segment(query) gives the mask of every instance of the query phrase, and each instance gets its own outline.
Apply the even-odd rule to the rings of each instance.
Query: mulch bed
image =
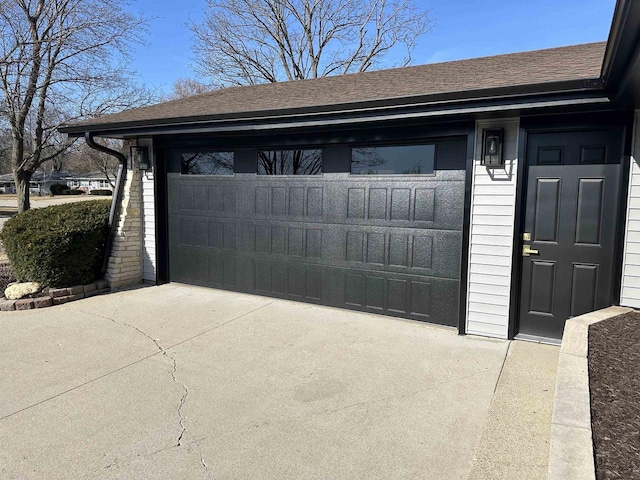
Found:
[[[588,358],[593,440],[594,444],[596,475],[598,480],[622,479],[629,480],[640,480],[640,312],[632,312],[591,325],[589,331],[589,354]]]

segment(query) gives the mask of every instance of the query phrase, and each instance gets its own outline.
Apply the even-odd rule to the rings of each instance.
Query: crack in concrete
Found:
[[[179,425],[182,430],[177,440],[177,444],[171,447],[159,450],[150,455],[154,455],[164,450],[185,446],[198,455],[200,463],[205,470],[206,478],[211,478],[211,471],[199,449],[193,445],[204,439],[201,439],[186,443],[182,441],[186,428],[186,417],[183,416],[182,411],[189,392],[186,385],[176,379],[177,363],[174,357],[168,353],[169,349],[176,347],[254,313],[272,304],[273,300],[252,310],[239,315],[169,346],[165,349],[153,338],[140,329],[125,322],[120,322],[114,319],[119,308],[115,308],[112,313],[112,317],[103,315],[93,312],[88,312],[78,308],[61,308],[67,312],[84,314],[107,320],[115,324],[125,326],[136,331],[152,341],[157,348],[157,352],[151,354],[82,383],[6,415],[0,418],[0,421],[8,418],[78,389],[144,361],[156,355],[161,354],[172,360],[172,366],[171,377],[173,382],[182,386],[184,390],[178,409]],[[112,467],[120,468],[123,464],[116,460],[85,475],[81,478],[87,478],[102,470],[111,469]]]
[[[161,353],[159,350],[153,353],[138,359],[126,365],[122,366],[81,383],[68,388],[55,394],[0,417],[0,421],[4,420],[19,414],[69,393],[74,391],[138,364]],[[254,313],[274,303],[270,302],[255,309],[228,320],[180,341],[164,349],[169,350],[207,334],[213,331]],[[88,312],[77,309],[66,308],[62,310],[74,313],[80,313],[106,319],[112,321],[111,319],[92,312]]]
[[[187,398],[189,394],[189,390],[183,382],[179,382],[176,377],[177,363],[174,357],[163,350],[163,355],[165,355],[171,359],[173,363],[173,369],[171,373],[172,380],[178,385],[182,386],[184,392],[181,398],[177,413],[179,420],[179,424],[182,430],[178,438],[176,443],[176,447],[182,446],[182,439],[186,431],[186,417],[183,415],[182,410],[186,402]]]
[[[183,445],[182,440],[186,430],[186,418],[182,411],[188,397],[189,391],[186,385],[178,380],[176,376],[177,368],[177,362],[174,356],[170,354],[167,350],[160,345],[158,339],[154,338],[139,328],[126,322],[116,320],[114,317],[106,316],[91,312],[81,312],[83,313],[90,314],[103,319],[108,320],[116,324],[125,326],[134,330],[153,342],[156,347],[161,354],[171,361],[172,365],[172,369],[170,375],[173,382],[181,387],[183,391],[178,407],[177,413],[179,426],[181,430],[174,447],[179,447]],[[190,445],[190,447],[200,458],[201,463],[205,466],[207,473],[208,469],[200,452]],[[116,310],[113,314],[115,317]]]
[[[119,458],[115,458],[112,462],[105,466],[100,467],[93,470],[81,476],[80,480],[90,479],[95,478],[95,475],[100,472],[111,469],[113,467],[115,467],[114,470],[120,468],[121,464],[120,463]]]
[[[176,442],[175,447],[179,447],[182,446],[182,439],[186,431],[186,418],[183,414],[182,411],[188,397],[189,391],[185,384],[179,381],[176,376],[177,368],[177,362],[174,356],[161,346],[158,340],[152,337],[136,326],[124,322],[118,321],[111,317],[102,317],[113,322],[133,329],[153,342],[157,349],[167,358],[172,362],[172,368],[170,375],[173,382],[181,387],[183,391],[178,407],[177,413],[179,426],[181,430]]]
[[[192,443],[189,447],[194,453],[198,455],[200,462],[203,467],[205,471],[206,479],[210,479],[211,477],[211,472],[209,468],[209,467],[205,461],[203,456],[199,449],[194,447]]]

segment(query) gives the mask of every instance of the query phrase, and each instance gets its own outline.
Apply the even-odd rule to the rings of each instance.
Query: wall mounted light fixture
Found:
[[[148,147],[144,146],[136,146],[132,147],[131,146],[132,154],[135,154],[138,165],[139,170],[145,171],[150,169],[149,151]]]
[[[503,155],[503,149],[504,129],[488,129],[483,131],[483,142],[481,164],[488,168],[503,168],[505,165],[505,161]]]

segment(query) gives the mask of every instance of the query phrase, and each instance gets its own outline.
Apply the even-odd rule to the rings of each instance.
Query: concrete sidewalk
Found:
[[[0,315],[0,478],[34,478],[184,479],[199,478],[248,479],[316,478],[321,479],[466,479],[476,467],[472,461],[482,447],[495,403],[495,395],[510,342],[457,335],[455,331],[425,324],[253,296],[170,284],[97,297],[47,309]],[[534,345],[530,356],[544,350]]]
[[[469,480],[537,480],[547,478],[553,405],[559,352],[561,348],[557,346],[515,341],[511,343],[491,404],[478,446],[475,452]]]

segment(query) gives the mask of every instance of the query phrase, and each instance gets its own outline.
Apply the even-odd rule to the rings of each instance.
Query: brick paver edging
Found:
[[[573,318],[566,322],[559,356],[556,389],[552,420],[549,462],[549,480],[568,480],[572,479],[595,480],[595,470],[591,424],[590,397],[588,370],[588,331],[590,325],[631,311],[633,309],[622,307],[610,307]]]
[[[110,292],[111,290],[106,280],[99,280],[92,283],[65,288],[48,289],[45,294],[35,298],[25,298],[17,300],[9,300],[0,296],[0,311],[28,310],[36,308],[43,308],[61,304]]]

